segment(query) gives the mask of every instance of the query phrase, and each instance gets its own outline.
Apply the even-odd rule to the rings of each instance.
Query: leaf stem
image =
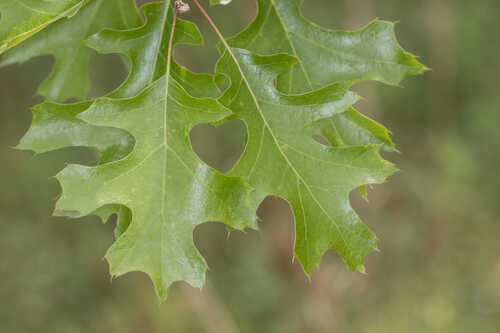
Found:
[[[173,11],[173,19],[169,39],[168,49],[167,56],[166,74],[165,83],[165,111],[167,106],[169,87],[169,81],[171,66],[173,43],[174,36],[176,24],[178,13],[177,6],[171,4],[170,0],[166,6],[166,15],[168,15],[169,6],[172,6]],[[164,129],[164,142],[166,146],[167,138],[166,127]],[[166,125],[166,111],[164,121]]]
[[[178,12],[177,6],[171,4],[170,0],[166,6],[166,15],[168,15],[169,6],[172,6],[173,11],[173,19],[169,39],[168,49],[167,56],[166,75],[165,82],[165,112],[167,109],[169,88],[169,82],[171,65],[172,57],[173,42],[175,30],[177,20]],[[165,148],[167,145],[167,131],[166,126],[167,118],[167,114],[168,113],[164,112],[164,122],[163,137]],[[163,184],[164,189],[165,184]]]
[[[176,7],[177,6],[172,6],[173,10],[173,20],[170,33],[169,40],[167,58],[166,77],[167,85],[166,89],[168,89],[168,80],[170,71],[172,54],[173,44],[174,35],[175,31],[176,23],[178,15],[178,11]]]

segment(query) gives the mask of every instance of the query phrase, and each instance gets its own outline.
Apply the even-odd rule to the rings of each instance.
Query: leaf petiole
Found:
[[[172,53],[174,36],[176,24],[179,10],[178,9],[178,1],[176,1],[173,7],[173,20],[170,33],[169,40],[167,57],[166,78],[166,87],[165,85],[166,95],[164,96],[168,96],[169,81],[171,64]],[[168,12],[168,7],[166,9]]]

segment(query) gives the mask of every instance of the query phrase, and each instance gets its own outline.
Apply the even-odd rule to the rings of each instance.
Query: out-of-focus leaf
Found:
[[[61,19],[15,48],[11,49],[4,54],[0,65],[4,66],[9,64],[26,61],[37,55],[52,54],[55,58],[54,67],[48,78],[41,83],[39,93],[52,101],[63,102],[70,98],[83,99],[87,94],[90,86],[88,70],[88,64],[91,50],[83,43],[88,37],[106,27],[121,29],[136,27],[141,22],[133,0],[93,0],[82,7],[78,13],[70,18]]]
[[[15,1],[3,0],[0,3],[0,54],[13,47],[39,32],[52,23],[64,17],[70,17],[76,13],[88,0],[70,0],[48,1],[38,1],[34,0],[28,1]]]

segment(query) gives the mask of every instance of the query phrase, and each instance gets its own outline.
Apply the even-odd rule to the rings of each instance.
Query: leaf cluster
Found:
[[[42,54],[55,56],[55,64],[49,76],[40,86],[39,92],[47,101],[33,108],[33,123],[17,147],[41,153],[72,146],[90,146],[100,154],[100,164],[95,166],[69,165],[56,176],[63,190],[55,209],[55,215],[74,217],[96,214],[106,221],[110,215],[117,213],[116,240],[106,254],[113,277],[137,270],[145,272],[150,276],[161,299],[166,299],[170,284],[182,280],[200,288],[204,282],[207,265],[193,243],[192,235],[196,226],[207,221],[222,221],[232,230],[257,229],[256,209],[266,196],[275,195],[288,200],[294,213],[296,235],[294,253],[308,275],[315,269],[328,249],[336,249],[350,269],[364,272],[364,255],[376,249],[376,237],[362,222],[349,203],[349,193],[357,188],[365,194],[367,185],[383,183],[397,169],[379,155],[381,150],[394,151],[395,147],[386,128],[353,108],[360,97],[349,88],[357,82],[369,79],[396,86],[407,76],[421,73],[427,69],[397,43],[392,22],[376,20],[357,31],[328,30],[314,24],[300,14],[301,0],[258,0],[258,15],[245,30],[219,44],[220,58],[212,75],[195,73],[176,63],[171,56],[172,44],[201,45],[203,39],[196,25],[180,19],[169,1],[147,3],[138,10],[133,0],[70,0],[43,2],[31,0],[0,2],[0,66],[21,62]],[[247,141],[243,155],[231,171],[224,175],[206,165],[192,150],[188,135],[194,126],[201,123],[220,124],[231,119],[243,119],[247,129]],[[127,63],[129,75],[121,85],[106,96],[93,100],[84,100],[89,90],[88,63],[92,50],[105,54],[118,52]],[[329,145],[316,143],[313,136],[322,136]],[[71,104],[62,104],[70,98],[84,101]],[[211,4],[227,4],[231,1],[211,0]],[[192,11],[199,1],[189,1]]]

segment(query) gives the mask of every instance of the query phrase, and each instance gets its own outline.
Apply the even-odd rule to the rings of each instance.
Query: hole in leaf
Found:
[[[265,235],[267,235],[264,240],[280,254],[288,258],[288,263],[293,254],[294,232],[293,227],[294,223],[294,217],[289,203],[285,200],[276,196],[267,196],[262,202],[257,210],[257,214],[260,220],[267,223],[260,223],[259,226]]]
[[[248,230],[244,232],[234,231],[228,236],[225,225],[218,223],[204,223],[196,228],[194,234],[194,242],[210,268],[208,272],[208,288],[216,288],[220,295],[228,299],[236,298],[245,300],[251,304],[267,304],[271,301],[279,301],[279,296],[273,292],[279,288],[269,287],[269,281],[273,281],[277,278],[275,260],[270,251],[263,242],[261,235],[258,231]],[[267,290],[256,294],[255,290]],[[290,267],[290,259],[285,260]],[[288,281],[289,275],[283,276]],[[199,292],[195,297],[200,298]],[[203,292],[207,290],[205,286]]]
[[[288,201],[276,196],[268,196],[262,202],[257,210],[257,214],[260,220],[265,223],[260,223],[259,226],[262,232],[262,241],[268,249],[267,253],[273,253],[274,266],[278,268],[283,273],[290,274],[300,279],[305,279],[305,276],[298,260],[295,260],[292,265],[291,260],[294,256],[295,226],[292,209]]]
[[[228,239],[228,232],[227,228],[223,223],[215,222],[207,222],[197,226],[193,234],[193,240],[195,245],[206,261],[211,269],[212,270],[223,270],[232,265],[232,261],[235,260],[228,248],[229,244]]]
[[[91,99],[103,96],[119,87],[128,76],[128,70],[121,57],[116,54],[99,54],[93,51],[90,59],[89,72],[91,83],[91,89],[88,95]]]
[[[227,122],[219,126],[213,126],[206,124],[200,124],[196,126],[191,130],[190,137],[191,143],[193,150],[202,161],[221,172],[225,173],[232,169],[242,155],[246,140],[246,127],[243,121],[236,119]]]

